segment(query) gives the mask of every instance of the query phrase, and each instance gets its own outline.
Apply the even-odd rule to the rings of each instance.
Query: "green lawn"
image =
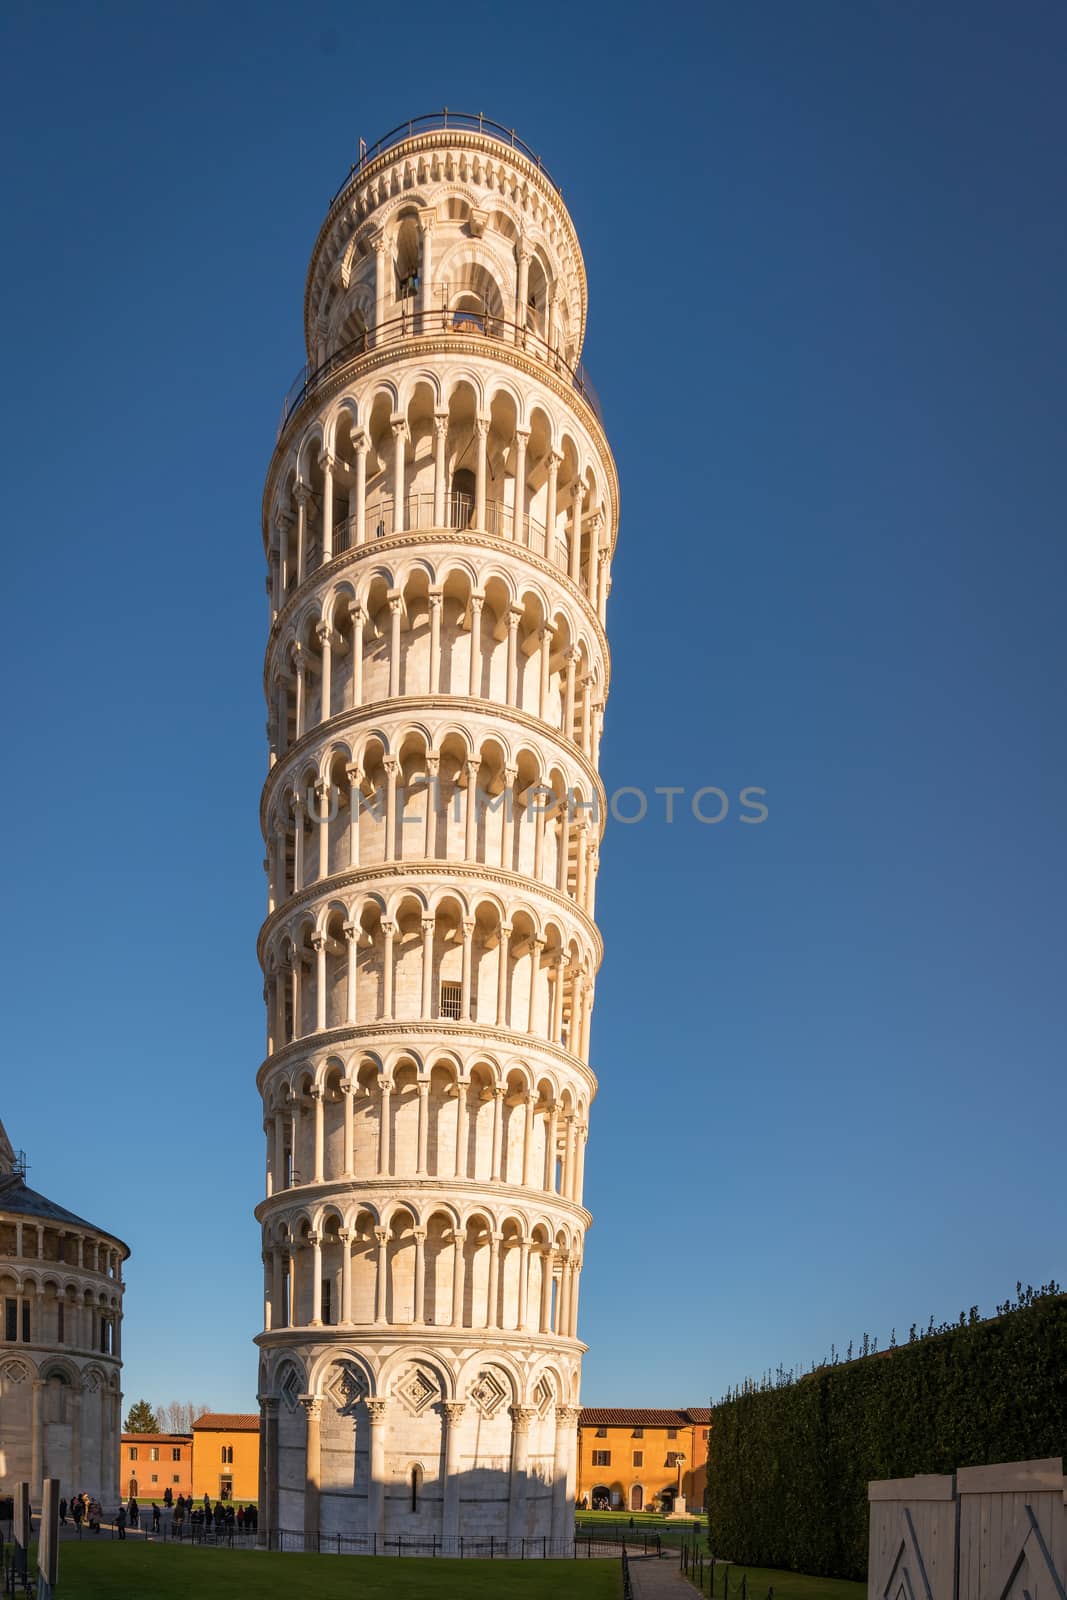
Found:
[[[866,1600],[867,1586],[863,1583],[840,1579],[814,1577],[783,1571],[731,1565],[728,1570],[720,1563],[716,1568],[714,1592],[715,1600],[720,1600],[724,1592],[724,1578],[728,1581],[728,1600],[740,1600],[742,1576],[747,1575],[747,1600],[766,1600],[769,1589],[773,1587],[775,1600]],[[710,1595],[710,1567],[705,1565],[703,1595]]]
[[[57,1591],[64,1600],[236,1600],[353,1600],[451,1600],[499,1600],[503,1595],[521,1600],[620,1600],[621,1562],[600,1560],[505,1561],[272,1554],[260,1552],[107,1540],[62,1543]]]

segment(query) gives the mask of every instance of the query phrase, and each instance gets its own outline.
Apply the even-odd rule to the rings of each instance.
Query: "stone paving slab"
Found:
[[[631,1557],[629,1567],[635,1600],[694,1600],[696,1591],[679,1569],[676,1551],[670,1556],[661,1558],[638,1556]]]

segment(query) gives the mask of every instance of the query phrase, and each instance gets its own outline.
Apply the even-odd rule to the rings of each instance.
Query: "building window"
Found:
[[[149,1459],[152,1461],[158,1461],[160,1458],[160,1454],[159,1447],[154,1446],[149,1449]]]
[[[611,1454],[610,1450],[593,1450],[592,1455],[592,1465],[595,1467],[607,1467],[611,1465]]]
[[[709,1429],[706,1428],[702,1430],[702,1439],[706,1442],[709,1438]]]
[[[139,1454],[139,1446],[129,1446],[129,1460],[132,1462],[138,1460]]]
[[[221,1449],[221,1460],[223,1465],[233,1465],[233,1445],[223,1445]]]
[[[417,1513],[419,1509],[418,1501],[422,1475],[420,1467],[416,1464],[412,1466],[410,1479],[411,1497],[411,1503],[410,1508],[413,1513]]]
[[[461,1017],[461,984],[446,982],[442,982],[440,992],[440,1014],[443,1019],[460,1021]]]
[[[18,1337],[18,1311],[17,1302],[14,1298],[10,1298],[5,1301],[5,1338],[7,1342],[12,1343],[16,1342]]]
[[[333,1324],[332,1309],[332,1279],[323,1278],[321,1287],[322,1303],[322,1319],[325,1326]]]
[[[57,1342],[61,1344],[65,1342],[65,1304],[61,1299],[57,1303]]]
[[[607,1438],[607,1427],[598,1427],[595,1436],[598,1438]]]
[[[180,1484],[181,1480],[181,1474],[172,1474],[172,1484]]]
[[[675,1428],[669,1428],[667,1431],[667,1436],[668,1440],[676,1440],[678,1435],[678,1430]]]
[[[172,1447],[172,1461],[177,1462],[181,1462],[181,1447]]]
[[[633,1465],[635,1468],[639,1468],[643,1466],[643,1450],[634,1450],[632,1458]]]
[[[643,1427],[635,1427],[632,1432],[632,1436],[635,1438],[644,1438],[644,1431]]]
[[[158,1483],[158,1474],[151,1474],[151,1479],[149,1480],[153,1483]]]
[[[31,1340],[30,1317],[30,1306],[28,1301],[24,1301],[22,1305],[22,1340],[27,1343]]]
[[[667,1468],[676,1468],[679,1460],[679,1452],[671,1451],[667,1453],[666,1464]]]

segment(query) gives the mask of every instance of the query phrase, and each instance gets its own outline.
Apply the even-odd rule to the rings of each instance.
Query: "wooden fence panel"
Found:
[[[874,1482],[868,1488],[870,1511],[868,1600],[1067,1600],[1067,1486],[1061,1458],[1046,1460],[959,1469],[956,1474]]]

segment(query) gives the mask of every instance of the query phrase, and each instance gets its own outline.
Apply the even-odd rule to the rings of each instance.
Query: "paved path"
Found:
[[[695,1600],[697,1592],[679,1570],[677,1552],[663,1558],[636,1556],[631,1557],[629,1565],[635,1600]]]

